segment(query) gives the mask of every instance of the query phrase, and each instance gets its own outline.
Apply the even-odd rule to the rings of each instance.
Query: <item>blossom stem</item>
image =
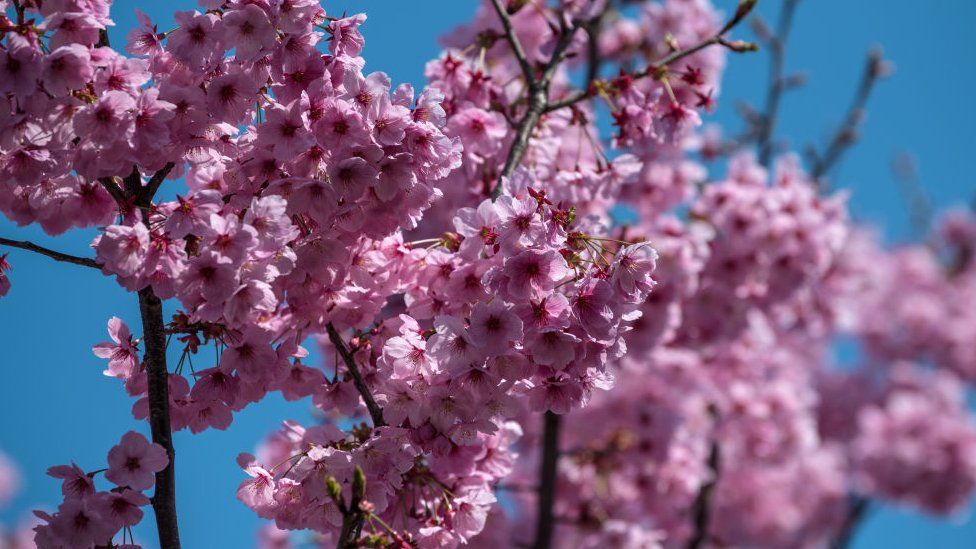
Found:
[[[365,403],[373,421],[374,427],[386,426],[383,416],[382,408],[377,404],[364,380],[352,354],[347,347],[344,340],[331,323],[328,323],[327,329],[330,340],[344,361],[357,389]]]
[[[540,483],[537,504],[537,522],[533,549],[547,549],[551,546],[555,524],[554,507],[557,479],[559,451],[559,433],[561,425],[561,417],[551,411],[547,411],[544,416],[544,422],[542,446],[542,456],[539,472]]]
[[[45,248],[28,241],[18,241],[0,237],[0,245],[31,251],[48,257],[60,262],[66,262],[74,264],[93,268],[100,269],[101,265],[93,259],[66,254]]]

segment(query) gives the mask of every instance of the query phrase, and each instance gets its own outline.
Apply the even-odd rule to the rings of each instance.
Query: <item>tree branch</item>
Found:
[[[354,357],[347,347],[344,340],[331,323],[327,324],[327,330],[330,340],[337,350],[346,365],[349,372],[353,379],[355,386],[363,399],[371,417],[375,427],[386,426],[381,407],[377,404],[363,378]]]
[[[856,140],[857,129],[863,118],[864,110],[876,82],[888,72],[880,49],[874,49],[869,53],[859,84],[841,125],[832,137],[824,154],[814,156],[810,175],[816,180],[820,180],[840,159],[843,154]]]
[[[713,45],[720,44],[730,48],[737,45],[725,40],[724,35],[741,21],[757,3],[751,0],[747,0],[740,3],[735,15],[714,35],[691,47],[673,52],[649,64],[644,68],[631,74],[632,78],[637,79],[654,75],[664,69],[669,65]],[[592,84],[595,80],[596,72],[591,72],[587,85],[584,89],[578,90],[563,98],[549,102],[544,111],[546,113],[570,106],[592,96]]]
[[[783,74],[784,68],[785,50],[797,4],[799,0],[784,0],[779,19],[775,36],[770,37],[769,42],[771,54],[769,77],[769,86],[764,113],[761,117],[757,135],[758,161],[764,166],[768,166],[772,156],[773,148],[772,140],[781,97],[785,87]]]
[[[152,501],[161,548],[167,549],[180,549],[180,544],[176,503],[175,470],[175,449],[172,442],[172,437],[168,383],[169,375],[166,360],[167,337],[163,318],[162,303],[149,284],[138,292],[143,331],[148,387],[149,419],[153,442],[165,448],[169,457],[169,462],[166,468],[156,474],[155,490]],[[134,168],[126,182],[136,207],[149,208],[154,195],[135,188],[135,182],[138,178],[138,171]],[[144,216],[142,222],[149,228],[149,216]]]
[[[689,540],[688,549],[698,549],[703,547],[709,536],[708,532],[709,526],[711,497],[718,480],[720,464],[720,455],[718,443],[713,441],[708,458],[708,465],[712,473],[712,478],[701,487],[692,508],[693,517],[695,529],[693,537]]]
[[[66,254],[45,248],[28,241],[18,241],[0,237],[0,245],[31,251],[48,257],[60,262],[65,262],[92,268],[100,269],[101,265],[93,259]]]
[[[548,410],[544,416],[544,422],[542,448],[542,455],[539,472],[540,483],[537,504],[537,522],[533,549],[549,549],[552,543],[555,522],[554,515],[554,506],[556,491],[559,451],[559,434],[562,417]]]
[[[162,183],[175,166],[174,162],[169,162],[162,168],[151,176],[145,187],[141,191],[139,195],[149,197],[145,202],[150,202],[155,195]]]
[[[558,67],[563,60],[577,30],[582,27],[598,26],[603,14],[587,21],[574,20],[570,26],[563,24],[551,57],[544,67],[540,76],[536,77],[512,26],[508,13],[502,8],[500,0],[491,0],[506,32],[506,37],[526,79],[528,91],[526,111],[517,125],[515,137],[498,178],[498,182],[492,192],[492,199],[497,199],[502,193],[502,179],[510,176],[521,161],[527,149],[530,136],[543,114],[568,106],[590,97],[590,88],[571,93],[567,98],[549,102],[549,87]],[[737,10],[732,18],[713,36],[690,48],[672,53],[635,74],[635,78],[656,74],[664,67],[713,44],[721,44],[733,49],[742,46],[725,41],[723,35],[736,25],[751,11],[757,0],[740,0]],[[595,78],[598,68],[594,65],[589,72],[588,78]],[[596,39],[591,33],[591,43]],[[593,44],[589,54],[593,55]]]
[[[919,178],[916,166],[911,156],[907,153],[902,152],[893,158],[891,164],[892,173],[899,186],[905,202],[914,236],[920,241],[924,241],[932,224],[933,208],[930,200],[927,196]]]
[[[862,496],[851,495],[849,505],[849,512],[836,537],[830,542],[830,549],[847,549],[853,540],[855,534],[858,527],[866,517],[870,507],[870,500]]]
[[[492,0],[492,4],[500,20],[505,33],[506,38],[521,69],[527,84],[531,87],[531,83],[536,79],[531,64],[528,59],[515,32],[510,16],[501,5],[500,0]]]
[[[348,507],[344,507],[341,496],[335,500],[342,513],[343,519],[336,549],[354,549],[360,546],[358,542],[366,515],[360,505],[364,500],[366,480],[362,470],[357,466],[354,472],[354,476],[351,488],[351,501]]]
[[[104,177],[97,180],[116,201],[121,207],[129,201],[124,192],[113,177]]]
[[[536,77],[513,30],[509,16],[502,8],[499,0],[491,0],[506,32],[506,37],[521,67],[527,82],[528,95],[527,100],[528,106],[525,113],[517,125],[516,134],[495,187],[492,192],[492,200],[497,199],[503,191],[502,179],[510,176],[521,161],[527,149],[530,136],[548,105],[549,87],[559,65],[565,58],[566,52],[576,31],[580,28],[582,22],[576,21],[568,27],[561,28],[552,56],[543,69],[540,77]]]
[[[155,491],[152,501],[161,548],[178,549],[180,545],[175,496],[175,450],[172,442],[168,388],[168,372],[166,362],[166,339],[161,301],[154,293],[150,285],[139,291],[139,302],[143,328],[143,339],[145,343],[145,358],[148,382],[149,420],[153,442],[165,448],[169,458],[167,467],[155,475]]]

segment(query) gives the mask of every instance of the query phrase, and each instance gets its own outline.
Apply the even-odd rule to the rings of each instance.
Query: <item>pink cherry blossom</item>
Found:
[[[149,233],[143,224],[136,224],[132,226],[114,225],[108,227],[95,246],[97,259],[103,263],[103,268],[106,272],[124,277],[132,276],[138,273],[144,261],[149,245]]]
[[[149,443],[144,436],[133,431],[128,431],[121,439],[120,443],[112,448],[108,454],[108,461],[109,467],[105,475],[107,479],[119,486],[126,486],[134,490],[144,490],[152,486],[154,482],[154,474],[164,469],[169,464],[169,459],[164,448],[156,444]]]
[[[256,4],[246,4],[242,8],[230,11],[223,17],[221,21],[224,32],[222,39],[224,44],[233,46],[235,50],[235,57],[246,60],[252,60],[259,54],[268,51],[275,43],[275,31],[264,10]]]
[[[232,426],[245,408],[278,396],[312,408],[311,424],[286,421],[250,454],[241,454],[238,499],[269,524],[258,534],[263,547],[288,547],[290,530],[310,531],[316,543],[342,546],[473,547],[819,547],[839,545],[861,502],[903,504],[941,516],[957,510],[976,493],[976,425],[963,397],[976,374],[976,217],[964,208],[938,218],[923,243],[887,246],[851,214],[845,191],[830,191],[827,168],[850,143],[860,117],[853,112],[825,155],[785,153],[777,111],[750,113],[741,139],[716,127],[700,128],[702,114],[718,106],[724,71],[754,46],[740,38],[755,2],[743,0],[723,13],[708,0],[609,2],[481,2],[472,18],[439,38],[444,50],[426,64],[422,82],[396,83],[364,56],[366,15],[326,11],[317,0],[199,0],[197,11],[178,11],[163,30],[140,11],[123,53],[105,39],[113,21],[109,0],[0,2],[0,212],[16,226],[36,226],[52,238],[76,228],[96,232],[88,254],[65,253],[3,235],[2,245],[103,272],[140,305],[137,339],[117,316],[108,321],[110,340],[93,346],[137,421],[149,422],[154,442],[132,430],[98,463],[50,467],[64,498],[37,514],[28,537],[41,547],[135,546],[129,535],[148,513],[149,489],[161,547],[179,546],[172,447]],[[856,364],[835,365],[840,340],[861,349]],[[0,503],[9,496],[12,474],[0,459]],[[0,296],[11,291],[6,252],[0,256]],[[886,72],[883,60],[870,57],[865,83]],[[795,78],[773,74],[785,90]]]
[[[488,353],[496,356],[505,353],[511,342],[520,338],[522,334],[522,322],[505,302],[493,301],[488,304],[479,304],[471,311],[471,325],[469,331],[473,343],[482,348]]]
[[[57,96],[65,95],[72,90],[80,88],[91,79],[94,71],[90,63],[90,55],[87,48],[79,44],[72,44],[57,48],[44,58],[44,69],[42,75],[42,83],[47,91]]]
[[[117,317],[112,317],[108,322],[108,331],[113,343],[106,342],[93,346],[93,352],[97,357],[109,359],[108,367],[105,371],[104,375],[126,379],[138,372],[140,365],[138,344],[133,342],[131,334],[126,324]]]

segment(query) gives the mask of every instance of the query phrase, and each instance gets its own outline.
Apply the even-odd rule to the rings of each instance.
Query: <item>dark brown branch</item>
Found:
[[[337,549],[353,549],[359,547],[358,540],[361,534],[361,529],[365,518],[361,512],[351,511],[343,514],[343,519],[338,540],[336,545]]]
[[[828,173],[833,166],[839,161],[843,154],[856,140],[858,127],[862,121],[866,104],[877,81],[888,73],[886,65],[880,50],[874,49],[869,54],[859,84],[842,123],[831,139],[825,152],[821,155],[814,156],[811,171],[811,175],[814,179],[819,180]]]
[[[506,38],[521,69],[527,84],[531,84],[535,79],[534,73],[532,67],[516,34],[510,17],[506,10],[501,6],[500,0],[492,0],[493,6],[500,20],[505,33]]]
[[[107,29],[100,29],[98,33],[99,37],[95,47],[97,48],[106,47],[110,47],[110,41]]]
[[[552,543],[555,522],[554,515],[554,506],[558,474],[559,442],[559,434],[562,417],[548,410],[544,416],[542,448],[542,456],[540,462],[539,475],[540,483],[537,504],[537,521],[533,549],[549,549]]]
[[[170,162],[152,175],[146,185],[142,185],[140,172],[133,166],[132,172],[122,180],[121,186],[117,177],[100,177],[99,182],[110,194],[122,208],[126,208],[132,200],[142,209],[148,209],[159,188],[165,179],[174,168],[175,164]]]
[[[529,106],[524,116],[518,123],[516,130],[516,134],[499,177],[492,194],[492,199],[497,199],[503,192],[502,179],[510,176],[521,161],[527,149],[530,136],[536,125],[541,118],[546,104],[544,91],[537,91],[532,93],[529,102]]]
[[[144,188],[140,191],[140,195],[148,197],[147,204],[154,197],[159,187],[175,166],[171,161],[158,171],[153,174]]]
[[[506,37],[523,71],[528,91],[526,112],[517,124],[516,134],[497,182],[492,192],[492,198],[496,199],[502,194],[502,179],[510,176],[521,161],[527,149],[530,136],[545,110],[548,104],[549,87],[558,67],[565,57],[576,31],[580,28],[583,22],[575,21],[568,27],[561,28],[551,57],[538,77],[534,73],[515,34],[509,17],[500,4],[500,0],[491,0],[506,31]]]
[[[101,265],[93,259],[66,254],[45,248],[28,241],[18,241],[0,237],[0,245],[31,251],[48,257],[60,262],[65,262],[97,269],[101,269]]]
[[[168,387],[168,370],[166,360],[167,336],[163,317],[162,302],[155,294],[151,286],[147,286],[138,293],[145,346],[145,357],[148,385],[149,421],[153,442],[165,448],[169,457],[169,463],[166,468],[156,474],[155,492],[152,501],[161,548],[166,549],[179,549],[180,545],[176,499],[175,474],[175,450],[172,441]],[[133,173],[125,180],[130,193],[125,198],[126,204],[132,196],[137,207],[147,208],[152,204],[153,195],[136,188],[139,177],[137,169],[133,168]],[[145,216],[142,221],[149,228],[149,219]]]
[[[848,514],[837,535],[831,542],[830,549],[847,549],[853,540],[855,534],[858,527],[867,516],[870,506],[870,500],[862,496],[852,495],[849,501],[849,509]]]
[[[611,11],[609,9],[602,11],[597,17],[583,25],[587,35],[587,64],[584,89],[589,89],[592,84],[596,81],[599,75],[603,60],[599,51],[599,43],[600,37],[603,31],[604,24]]]
[[[99,182],[121,207],[128,203],[128,199],[123,191],[114,178],[110,177],[105,177],[103,178],[99,178]]]
[[[14,0],[13,5],[15,9],[17,20],[17,25],[23,25],[25,21],[25,16],[26,12],[25,8],[20,1]]]
[[[351,492],[352,499],[348,507],[345,507],[340,497],[337,502],[343,515],[343,519],[337,544],[337,549],[354,549],[360,546],[358,542],[366,514],[360,507],[360,503],[363,501],[365,492],[365,476],[360,468],[356,466]]]
[[[575,104],[589,98],[593,95],[590,86],[587,89],[574,91],[568,95],[560,99],[549,102],[545,110],[545,113],[552,112]]]
[[[347,347],[344,340],[331,323],[327,324],[327,331],[331,342],[336,349],[346,365],[349,372],[353,379],[355,387],[364,401],[371,417],[375,427],[386,426],[381,407],[377,404],[363,378],[354,357]]]
[[[769,46],[771,52],[768,89],[765,108],[760,120],[760,124],[757,130],[757,138],[758,160],[764,166],[768,166],[771,160],[774,145],[773,138],[777,118],[782,95],[786,88],[783,74],[786,48],[796,8],[799,0],[784,0],[780,13],[775,36],[769,37]]]
[[[712,477],[701,487],[691,510],[694,523],[694,533],[688,544],[688,549],[698,549],[703,547],[709,536],[710,509],[711,497],[718,480],[720,467],[720,454],[717,442],[713,442],[709,453],[708,464]]]
[[[611,10],[603,10],[598,16],[582,25],[587,35],[587,60],[585,80],[582,89],[574,91],[564,98],[556,100],[549,100],[543,113],[551,112],[569,106],[592,96],[594,92],[593,87],[598,79],[602,60],[599,54],[599,38],[602,33],[604,22]]]
[[[175,450],[172,442],[168,388],[168,372],[166,362],[166,338],[161,301],[154,293],[150,285],[139,291],[139,302],[143,328],[143,339],[145,343],[145,363],[148,379],[149,420],[153,442],[165,448],[169,457],[169,463],[166,468],[155,474],[155,491],[152,501],[161,548],[178,549],[180,545],[175,496]]]

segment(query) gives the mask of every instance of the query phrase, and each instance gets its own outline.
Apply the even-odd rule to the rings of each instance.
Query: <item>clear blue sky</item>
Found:
[[[972,98],[976,75],[976,1],[862,0],[804,0],[800,6],[787,63],[789,69],[806,71],[811,80],[805,88],[786,96],[779,132],[799,148],[811,141],[820,145],[839,120],[859,76],[867,47],[879,43],[898,68],[893,77],[879,85],[863,129],[863,142],[848,155],[836,173],[836,183],[853,190],[853,211],[858,218],[874,223],[898,240],[910,237],[905,206],[888,166],[894,153],[907,150],[917,158],[924,188],[937,207],[970,200],[976,193],[976,105]],[[0,522],[8,524],[38,505],[59,502],[59,485],[43,473],[48,466],[74,460],[87,471],[102,467],[107,449],[128,429],[148,430],[130,417],[131,403],[117,381],[100,375],[104,365],[88,349],[106,338],[105,322],[116,314],[139,330],[136,299],[96,272],[13,250],[12,292],[0,301],[1,366],[4,377],[0,389],[0,447],[23,468],[25,487],[11,505],[0,513]],[[251,547],[258,520],[233,495],[243,475],[233,461],[239,451],[248,451],[283,418],[306,420],[308,402],[288,403],[274,397],[237,415],[229,431],[176,435],[178,491],[182,533],[186,547]],[[439,52],[435,36],[473,14],[474,0],[347,0],[326,3],[331,13],[366,11],[367,70],[384,70],[395,80],[422,85],[423,64]],[[932,520],[887,507],[876,512],[857,537],[855,548],[973,547],[976,526],[964,517],[954,522]],[[733,101],[761,102],[765,94],[766,55],[733,56],[715,121],[738,128]],[[193,0],[154,1],[116,0],[113,14],[118,25],[110,35],[118,45],[134,22],[133,9],[139,3],[166,29],[173,9],[193,9]],[[37,241],[65,251],[86,255],[92,234],[76,232],[56,240],[0,219],[0,236]],[[154,524],[148,518],[136,534],[147,547],[155,546]],[[773,21],[781,0],[760,0],[760,12]],[[712,0],[729,11],[735,0]]]

